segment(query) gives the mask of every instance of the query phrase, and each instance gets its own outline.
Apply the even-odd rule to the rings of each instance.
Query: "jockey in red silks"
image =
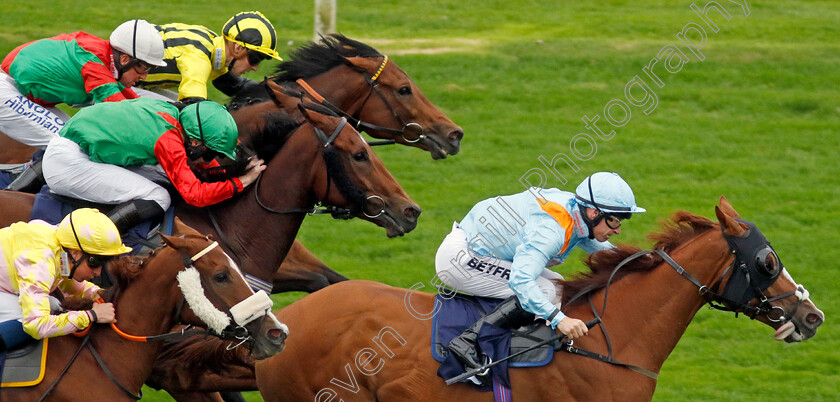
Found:
[[[160,215],[172,204],[169,192],[157,182],[169,181],[188,204],[199,207],[215,204],[233,196],[255,181],[265,167],[262,159],[250,159],[243,175],[219,182],[202,182],[191,168],[201,169],[219,164],[215,159],[223,156],[235,160],[238,137],[237,127],[232,117],[223,106],[211,101],[199,102],[180,109],[165,101],[147,98],[139,98],[131,100],[98,104],[81,110],[65,126],[57,137],[50,142],[43,159],[43,172],[47,183],[55,193],[104,204],[119,204],[108,214],[122,234],[140,222]]]
[[[83,105],[93,102],[106,102],[137,98],[131,87],[145,76],[153,66],[164,66],[163,55],[163,42],[152,25],[143,20],[131,20],[122,24],[113,31],[108,41],[80,31],[39,40],[19,46],[6,56],[0,67],[0,131],[24,144],[43,149],[56,136],[69,117],[53,106],[58,104]]]

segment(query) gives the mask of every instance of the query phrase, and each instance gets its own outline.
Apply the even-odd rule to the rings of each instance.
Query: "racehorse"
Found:
[[[284,82],[303,92],[303,84],[310,88],[307,98],[324,99],[355,121],[357,126],[365,129],[371,136],[394,139],[396,142],[429,150],[435,160],[458,153],[463,131],[427,99],[403,70],[393,61],[366,44],[338,35],[330,35],[317,42],[311,42],[292,53],[287,61],[280,64],[272,82]],[[328,268],[296,241],[289,253],[289,261],[280,266],[275,275],[275,285],[286,279],[292,278],[294,282],[284,282],[273,291],[313,291],[346,278]],[[265,88],[259,87],[256,93],[243,93],[235,97],[230,105],[230,110],[238,125],[241,138],[246,139],[262,130],[265,112],[278,110],[278,104],[267,100],[276,95],[276,85],[269,96]],[[30,160],[35,149],[17,142],[0,133],[0,163],[22,163]],[[307,266],[295,266],[294,261],[308,261],[313,263]],[[292,107],[291,113],[299,115]]]
[[[164,236],[165,245],[146,257],[124,257],[110,264],[109,270],[117,284],[106,293],[105,299],[115,305],[117,323],[110,328],[102,325],[95,325],[85,337],[63,336],[49,339],[46,373],[42,382],[36,386],[21,388],[3,388],[2,395],[3,401],[32,401],[41,397],[48,400],[77,400],[93,394],[100,400],[137,400],[142,385],[150,373],[161,344],[154,336],[166,333],[179,322],[206,326],[220,333],[232,332],[252,343],[251,354],[256,358],[265,358],[281,351],[289,329],[269,315],[270,301],[251,307],[250,303],[260,299],[248,286],[238,269],[216,243],[176,220],[174,236]],[[250,314],[250,321],[231,311],[245,307]]]
[[[593,328],[586,337],[575,339],[573,347],[606,356],[656,376],[698,310],[708,301],[725,310],[741,312],[776,329],[775,337],[793,343],[813,337],[825,316],[808,298],[808,292],[795,282],[757,228],[742,220],[724,197],[715,210],[718,222],[681,211],[662,233],[652,235],[656,252],[619,264],[640,249],[625,246],[591,255],[587,263],[592,272],[562,284],[564,313],[582,320],[601,317],[601,329]],[[345,281],[313,293],[274,314],[293,328],[284,353],[256,362],[256,381],[264,400],[371,400],[384,401],[493,400],[493,393],[482,393],[461,382],[448,387],[436,374],[438,364],[430,354],[430,318],[435,309],[433,295],[366,281]],[[657,380],[633,370],[575,354],[560,353],[547,367],[510,370],[513,400],[651,400]],[[569,303],[583,288],[591,291]],[[744,272],[749,272],[753,282],[744,279]]]
[[[291,52],[288,60],[278,64],[275,77],[269,77],[272,82],[293,89],[309,99],[326,105],[352,122],[355,128],[377,138],[389,139],[401,144],[415,147],[429,151],[433,159],[441,159],[459,152],[463,131],[425,97],[421,91],[402,69],[391,59],[370,46],[338,34],[331,34],[316,42],[311,42]],[[271,93],[266,94],[264,88],[251,86],[251,90],[242,91],[232,99],[230,109],[240,129],[240,135],[247,135],[247,124],[253,119],[237,117],[236,109],[243,105],[261,104],[257,110],[273,107],[272,102],[262,102],[271,99]]]
[[[206,233],[219,229],[218,236],[230,247],[228,251],[239,263],[243,271],[270,284],[278,267],[289,249],[306,213],[311,210],[316,201],[350,209],[355,215],[384,227],[389,236],[402,235],[415,227],[421,209],[410,200],[359,134],[343,120],[320,113],[308,112],[303,115],[307,123],[300,126],[284,117],[268,118],[260,136],[256,135],[251,139],[257,142],[256,150],[267,162],[268,167],[256,184],[237,197],[215,206],[202,209],[190,207],[183,203],[176,205],[176,215],[192,226]],[[28,220],[33,198],[31,195],[2,191],[0,195],[0,202],[9,201],[9,207],[0,211],[0,224],[6,225],[21,220]],[[300,100],[278,93],[278,101],[299,104]],[[208,209],[212,215],[212,222],[208,215]],[[23,199],[15,204],[14,199]]]

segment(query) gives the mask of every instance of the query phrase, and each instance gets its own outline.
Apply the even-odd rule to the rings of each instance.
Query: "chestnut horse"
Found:
[[[602,319],[601,331],[594,327],[587,336],[575,340],[574,347],[610,356],[616,361],[658,373],[697,311],[708,301],[732,311],[742,312],[776,329],[776,338],[795,343],[812,337],[825,316],[808,298],[807,290],[796,284],[756,227],[748,227],[723,197],[715,211],[719,223],[685,212],[678,213],[664,232],[652,236],[659,252],[630,261],[615,271],[621,261],[640,250],[627,246],[593,254],[587,263],[593,272],[563,283],[564,313],[587,321],[597,315]],[[464,382],[448,386],[436,374],[438,364],[430,354],[430,317],[435,309],[433,295],[366,281],[346,281],[313,293],[274,314],[293,328],[284,353],[256,362],[256,383],[266,401],[294,400],[461,401],[493,401],[492,393],[480,393]],[[651,400],[657,381],[624,367],[573,354],[557,355],[547,367],[510,370],[514,400]],[[741,262],[748,266],[755,250],[766,265],[768,277],[753,277],[753,283],[743,281]],[[762,240],[756,249],[746,249],[746,262],[734,256],[728,241],[750,240],[755,232]],[[596,289],[575,301],[568,300],[581,289]],[[670,265],[663,256],[676,262]]]
[[[85,399],[85,395],[94,395],[96,400],[135,400],[156,359],[161,343],[151,336],[167,334],[179,321],[214,328],[218,333],[235,332],[250,339],[252,357],[259,359],[281,352],[288,328],[276,321],[264,304],[256,308],[245,305],[260,299],[249,287],[235,265],[216,243],[176,220],[175,233],[181,236],[164,236],[166,245],[144,258],[124,257],[112,263],[108,269],[118,283],[106,293],[105,299],[115,304],[117,322],[113,329],[102,325],[94,326],[85,337],[65,336],[50,339],[45,378],[41,383],[31,387],[2,389],[3,401],[32,401],[42,397],[48,400],[70,400]],[[250,308],[252,315],[249,321],[231,313],[231,308],[248,299],[240,308]]]

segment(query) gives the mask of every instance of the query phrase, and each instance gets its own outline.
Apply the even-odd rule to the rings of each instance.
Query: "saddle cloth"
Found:
[[[436,298],[436,305],[440,302],[441,308],[432,318],[431,350],[434,359],[442,363],[437,374],[445,379],[452,378],[464,372],[464,368],[456,358],[449,353],[448,346],[449,342],[485,314],[493,310],[502,300],[464,295],[460,294],[448,299],[438,294]],[[535,344],[553,336],[555,332],[542,321],[536,321],[530,325],[511,331],[488,325],[483,325],[479,332],[479,344],[481,351],[495,361],[526,349]],[[507,367],[537,367],[550,363],[554,353],[554,345],[547,344],[497,365],[491,369],[492,377],[509,388],[510,385]],[[487,392],[491,390],[488,386],[478,388]]]
[[[39,340],[34,340],[10,351],[6,351],[5,360],[0,366],[2,369],[2,387],[24,387],[38,385],[43,379],[44,375],[48,342],[49,338]]]
[[[75,209],[81,207],[90,207],[97,208],[107,213],[106,207],[111,209],[112,205],[101,205],[63,197],[52,194],[45,184],[36,196],[30,216],[30,220],[39,219],[57,225],[64,217]],[[154,237],[154,233],[150,233],[153,226],[160,222],[145,221],[129,230],[123,238],[123,242],[135,250],[131,254],[139,254],[143,246],[153,248],[159,246],[161,242],[149,242]],[[170,235],[174,216],[174,208],[170,207],[165,214],[160,231]]]

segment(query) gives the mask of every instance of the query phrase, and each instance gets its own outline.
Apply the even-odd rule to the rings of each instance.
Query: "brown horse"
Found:
[[[145,258],[125,257],[113,263],[108,269],[118,282],[104,297],[115,305],[117,325],[114,329],[101,325],[95,326],[85,338],[66,336],[50,339],[45,379],[37,386],[22,388],[4,388],[1,395],[4,401],[33,401],[48,392],[47,400],[77,400],[93,394],[97,400],[134,400],[151,370],[161,345],[161,341],[130,339],[131,336],[148,337],[167,333],[178,321],[223,329],[227,326],[246,331],[252,342],[251,354],[256,358],[265,358],[281,351],[289,330],[264,311],[255,313],[261,317],[247,323],[231,313],[231,308],[254,295],[232,261],[215,243],[176,220],[176,236],[164,236],[166,245]],[[100,356],[103,364],[97,363],[93,350]],[[115,331],[117,327],[128,336],[124,336]],[[72,357],[77,350],[81,350],[76,358]],[[67,367],[66,374],[59,375]],[[90,381],[99,377],[102,381]]]
[[[571,316],[586,320],[600,315],[603,329],[593,328],[586,337],[575,339],[574,347],[608,355],[606,335],[611,343],[613,359],[657,373],[698,310],[708,301],[724,302],[725,308],[741,312],[777,329],[775,337],[798,342],[812,337],[825,318],[777,259],[775,253],[760,254],[768,274],[775,271],[776,279],[760,278],[767,287],[759,291],[764,302],[750,294],[748,303],[738,304],[742,290],[751,290],[750,284],[743,281],[727,238],[742,242],[760,230],[746,225],[723,197],[716,211],[718,223],[683,211],[663,233],[653,235],[655,246],[675,261],[673,268],[659,253],[629,261],[611,278],[618,263],[639,250],[628,245],[592,255],[587,263],[593,272],[563,284],[564,312]],[[317,291],[274,314],[293,328],[285,352],[256,363],[256,382],[265,400],[371,400],[384,401],[493,400],[493,393],[481,393],[461,382],[448,387],[436,374],[438,364],[430,355],[430,319],[434,305],[433,295],[367,281],[347,281]],[[514,400],[651,400],[657,381],[623,367],[572,354],[557,356],[547,367],[510,370]],[[597,289],[574,302],[567,302],[578,290],[588,288]],[[722,299],[718,289],[734,296]],[[678,266],[684,268],[685,276],[679,275]]]
[[[353,123],[356,128],[376,138],[390,139],[402,144],[429,151],[433,159],[441,159],[459,152],[463,131],[425,97],[417,86],[393,60],[367,45],[338,34],[331,34],[316,42],[311,42],[292,52],[288,60],[278,65],[277,75],[271,78],[274,83],[289,87],[317,102],[323,102]],[[276,107],[270,102],[250,104],[255,99],[268,100],[262,88],[254,88],[257,92],[245,91],[233,98],[230,107],[240,129],[240,135],[249,135],[247,126],[253,119],[237,117],[236,109],[243,105],[258,106],[256,110],[269,110]]]

